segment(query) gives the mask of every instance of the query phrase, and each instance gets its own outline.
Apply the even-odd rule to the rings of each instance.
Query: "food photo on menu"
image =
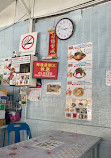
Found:
[[[29,75],[31,74],[27,73],[22,73],[24,74],[20,73],[22,74],[18,73],[16,79],[16,85],[29,85]]]
[[[73,74],[74,77],[79,79],[85,77],[86,75],[86,73],[84,69],[80,67],[76,69]]]
[[[79,61],[86,57],[86,53],[85,55],[81,50],[82,49],[78,49],[76,53],[75,53],[73,57],[74,57],[75,60]]]

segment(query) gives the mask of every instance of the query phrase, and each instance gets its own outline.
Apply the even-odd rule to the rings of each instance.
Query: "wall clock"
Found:
[[[74,25],[72,21],[68,18],[64,18],[60,20],[59,20],[57,24],[56,25],[56,34],[59,39],[64,40],[65,40],[71,37],[74,31]]]

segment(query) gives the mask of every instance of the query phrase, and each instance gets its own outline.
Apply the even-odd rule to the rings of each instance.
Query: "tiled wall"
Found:
[[[57,130],[72,131],[74,132],[92,135],[99,136],[103,138],[100,148],[100,158],[110,158],[111,156],[111,104],[110,106],[111,100],[111,88],[105,85],[105,71],[111,69],[111,61],[110,63],[111,55],[111,37],[110,39],[111,31],[111,2],[96,6],[83,10],[74,11],[61,16],[51,18],[42,20],[37,22],[35,26],[35,31],[37,31],[38,35],[37,52],[40,60],[44,56],[48,56],[48,30],[52,29],[53,25],[57,23],[58,20],[64,17],[67,17],[73,20],[75,24],[75,30],[74,34],[69,40],[63,41],[58,40],[58,49],[57,51],[58,59],[53,60],[59,62],[58,75],[58,80],[42,80],[42,88],[41,101],[37,102],[28,102],[27,113],[27,121],[31,128],[33,138],[34,137],[43,133],[50,130]],[[92,97],[93,101],[92,114],[92,121],[72,120],[67,120],[65,117],[65,103],[66,91],[67,69],[67,54],[68,46],[86,42],[93,42],[93,76]],[[12,50],[18,50],[19,44],[20,35],[28,31],[28,22],[24,22],[15,25],[6,30],[0,32],[0,58],[4,58],[12,56]],[[61,82],[62,87],[62,91],[60,96],[52,95],[46,95],[46,83],[50,82]]]

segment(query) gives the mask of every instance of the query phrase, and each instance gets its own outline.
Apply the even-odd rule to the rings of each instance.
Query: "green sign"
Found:
[[[0,106],[0,110],[5,110],[5,105],[1,104]]]

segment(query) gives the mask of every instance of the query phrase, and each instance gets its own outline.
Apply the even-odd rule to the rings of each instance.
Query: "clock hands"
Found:
[[[69,28],[64,28],[59,26],[59,29],[63,30],[67,30]]]
[[[56,25],[56,33],[58,38],[62,40],[68,39],[70,36],[71,38],[71,36],[73,33],[74,27],[73,23],[70,19],[66,18],[62,18],[64,19],[59,20],[57,24]]]
[[[63,30],[67,30],[69,28],[63,28]]]

